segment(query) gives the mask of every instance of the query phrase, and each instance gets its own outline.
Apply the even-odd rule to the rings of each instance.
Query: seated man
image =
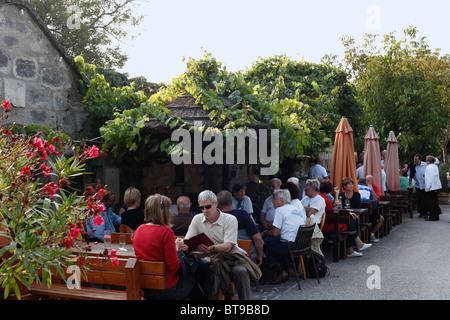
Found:
[[[232,196],[230,192],[226,190],[222,190],[217,195],[218,203],[218,207],[222,212],[227,213],[234,215],[237,219],[238,223],[238,239],[247,240],[252,240],[252,259],[256,260],[256,264],[259,266],[261,265],[263,256],[263,241],[258,229],[255,223],[248,213],[244,210],[232,209],[231,202],[232,204]]]
[[[291,197],[288,189],[279,189],[274,191],[273,196],[274,205],[276,209],[275,216],[272,229],[264,231],[264,236],[271,236],[265,240],[264,247],[268,246],[268,250],[267,265],[268,269],[276,268],[277,276],[271,284],[277,284],[288,279],[288,274],[289,264],[285,256],[289,254],[289,251],[287,244],[289,242],[293,242],[295,241],[300,225],[307,223],[298,208],[290,204]]]
[[[246,192],[246,185],[242,183],[237,183],[233,186],[232,190],[234,195],[232,201],[232,208],[234,209],[245,210],[248,214],[253,215],[254,211],[253,212],[253,207],[251,199],[245,194]]]
[[[185,236],[193,217],[193,214],[189,213],[192,205],[189,197],[185,196],[179,196],[176,201],[177,210],[178,214],[176,215],[172,215],[171,219],[172,227],[171,227],[174,232],[176,236]]]
[[[214,287],[216,294],[220,286],[224,295],[228,295],[232,293],[229,279],[235,282],[237,293],[240,300],[249,300],[251,291],[250,284],[250,278],[258,281],[262,274],[260,269],[245,255],[236,247],[237,242],[238,224],[236,217],[228,213],[224,213],[217,208],[218,203],[216,195],[211,190],[205,190],[199,194],[198,198],[199,208],[203,214],[198,214],[194,216],[184,239],[189,239],[194,236],[203,233],[213,241],[214,245],[208,246],[201,244],[196,249],[204,254],[210,256],[211,264],[211,270],[215,278],[214,283]],[[229,277],[223,273],[230,269]]]
[[[384,217],[378,213],[378,202],[373,199],[372,189],[367,186],[367,180],[362,177],[358,179],[358,188],[361,198],[361,202],[371,202],[372,206],[372,213],[370,217],[370,221],[372,222],[373,226],[371,232],[371,242],[379,242],[379,238],[376,238],[375,234],[381,227],[384,221]]]
[[[314,214],[315,216],[316,223],[320,225],[325,208],[326,204],[324,199],[320,195],[320,182],[316,179],[307,179],[305,186],[305,197],[301,201],[306,211],[307,218]]]
[[[268,230],[272,228],[273,219],[274,219],[275,210],[273,202],[273,194],[274,190],[280,189],[280,188],[282,184],[281,180],[277,178],[274,178],[270,180],[269,188],[271,195],[264,202],[263,208],[262,208],[260,216],[260,220],[262,228],[262,230]]]

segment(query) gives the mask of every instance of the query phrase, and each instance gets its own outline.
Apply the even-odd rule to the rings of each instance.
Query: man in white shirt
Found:
[[[423,218],[427,217],[428,213],[428,209],[425,205],[425,172],[427,165],[425,162],[421,161],[421,155],[417,153],[414,157],[415,171],[414,178],[416,193],[417,204],[417,208],[419,213],[419,218]],[[410,171],[408,169],[408,173],[411,181]]]
[[[307,179],[305,187],[305,192],[306,196],[301,200],[302,203],[305,208],[307,217],[314,213],[316,220],[317,224],[320,225],[325,208],[326,204],[324,198],[319,195],[320,189],[320,182],[316,179]]]
[[[264,235],[271,236],[265,240],[265,247],[268,247],[269,251],[269,255],[267,258],[268,269],[275,267],[278,276],[271,284],[277,284],[287,279],[288,275],[289,264],[286,261],[285,256],[290,253],[286,242],[294,242],[296,238],[299,227],[306,222],[297,207],[290,204],[291,197],[288,189],[276,189],[273,194],[273,200],[276,211],[272,229],[264,231]],[[278,261],[280,265],[276,265]]]
[[[308,178],[311,179],[318,179],[322,180],[324,179],[328,179],[328,174],[326,170],[323,166],[323,159],[319,157],[316,160],[315,165],[313,166],[309,169]]]
[[[273,201],[273,192],[276,190],[280,189],[282,183],[280,179],[276,178],[274,178],[270,180],[269,188],[272,195],[267,198],[264,203],[260,215],[260,222],[264,230],[270,230],[272,227],[272,223],[274,219],[275,213],[275,209]]]
[[[426,159],[427,166],[425,170],[425,205],[428,209],[429,213],[429,217],[424,220],[429,221],[438,221],[441,210],[438,203],[438,196],[437,192],[442,188],[442,186],[439,175],[439,170],[435,163],[435,158],[432,156],[427,156]]]

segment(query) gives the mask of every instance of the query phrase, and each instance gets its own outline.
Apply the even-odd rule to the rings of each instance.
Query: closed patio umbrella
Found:
[[[381,157],[380,152],[379,139],[377,134],[372,124],[371,125],[365,137],[365,148],[363,166],[363,176],[372,175],[374,178],[374,182],[378,187],[380,192],[380,196],[384,194],[382,179],[381,164]]]
[[[388,190],[396,191],[401,190],[400,181],[399,163],[398,148],[398,143],[395,136],[394,132],[390,131],[387,141],[387,154],[385,162],[386,183]]]
[[[342,186],[342,178],[349,177],[354,180],[354,191],[358,191],[356,173],[356,164],[354,152],[353,134],[353,130],[346,117],[342,117],[340,122],[336,130],[335,140],[333,150],[331,174],[331,180],[334,187],[338,186],[341,192],[343,191]]]

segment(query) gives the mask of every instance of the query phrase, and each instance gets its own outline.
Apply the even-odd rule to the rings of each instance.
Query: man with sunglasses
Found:
[[[203,256],[211,256],[211,267],[213,272],[217,269],[214,265],[214,257],[221,254],[234,255],[240,250],[236,248],[238,231],[238,222],[235,216],[223,212],[218,209],[218,204],[217,197],[211,190],[205,190],[199,194],[198,198],[199,208],[203,214],[198,214],[194,216],[184,239],[188,239],[201,233],[203,233],[211,239],[214,245],[208,246],[202,244],[197,247],[197,250],[203,253]],[[247,270],[248,265],[242,264],[235,264],[231,266],[230,277],[235,283],[237,293],[240,300],[250,300],[250,276]]]

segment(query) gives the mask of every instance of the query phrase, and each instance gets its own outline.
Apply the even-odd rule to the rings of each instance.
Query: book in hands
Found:
[[[195,236],[194,236],[189,239],[184,239],[184,244],[188,245],[188,250],[191,251],[198,251],[197,247],[201,244],[202,244],[206,246],[210,246],[214,245],[214,243],[205,233],[201,233]]]

